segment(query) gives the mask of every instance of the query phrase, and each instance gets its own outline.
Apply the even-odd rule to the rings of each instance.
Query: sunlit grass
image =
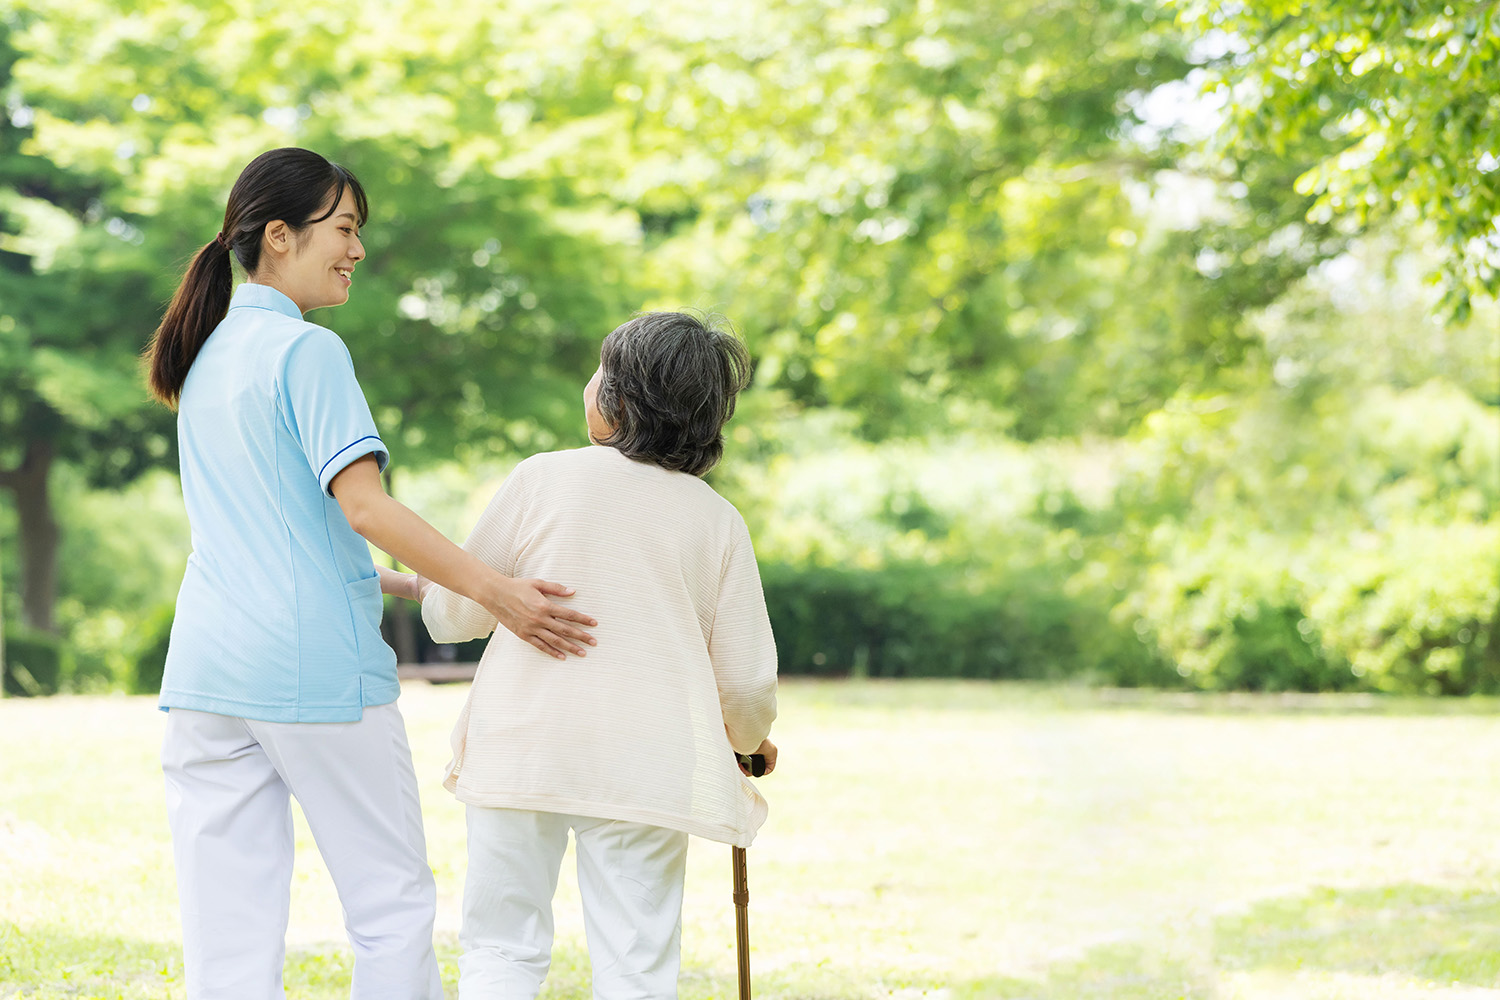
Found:
[[[943,683],[787,684],[782,695],[783,768],[764,782],[773,815],[749,856],[756,996],[834,1000],[888,996],[967,998],[1373,998],[1500,996],[1500,718],[1493,702],[1120,694],[1076,688]],[[157,757],[163,719],[149,700],[114,697],[0,702],[0,996],[146,998],[183,997],[175,897]],[[441,897],[437,943],[452,993],[463,848],[462,808],[439,786],[448,730],[466,689],[415,684],[403,691]],[[688,1000],[734,996],[733,918],[727,846],[695,841],[690,858],[682,994]],[[301,824],[287,984],[292,997],[346,997],[349,965],[336,896]],[[570,857],[558,897],[559,947],[545,997],[588,997],[588,966]]]

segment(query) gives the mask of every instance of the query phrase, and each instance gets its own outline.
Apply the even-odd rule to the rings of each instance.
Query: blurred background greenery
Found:
[[[137,361],[187,258],[216,233],[229,184],[266,147],[302,144],[354,168],[372,195],[366,261],[349,305],[310,317],[343,335],[393,458],[392,492],[460,540],[508,467],[529,452],[584,444],[580,397],[603,335],[639,308],[689,306],[724,313],[748,341],[758,366],[713,485],[739,505],[755,534],[785,673],[1068,679],[1114,685],[1457,694],[1500,690],[1500,95],[1495,4],[1317,0],[1230,5],[1146,0],[507,0],[377,0],[355,6],[165,0],[0,0],[0,601],[7,693],[155,688],[189,538],[177,485],[172,416],[147,400]],[[404,661],[437,656],[402,605],[386,621]]]

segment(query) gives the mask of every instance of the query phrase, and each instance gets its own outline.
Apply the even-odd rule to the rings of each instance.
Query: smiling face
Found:
[[[359,237],[358,210],[353,192],[346,187],[338,204],[330,216],[295,233],[283,223],[272,223],[266,227],[262,266],[252,280],[270,285],[288,295],[304,313],[318,308],[344,304],[348,299],[355,265],[364,258],[365,252]]]

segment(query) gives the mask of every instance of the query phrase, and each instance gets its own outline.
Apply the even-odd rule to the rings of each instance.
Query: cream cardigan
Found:
[[[514,636],[479,604],[433,585],[423,600],[423,620],[435,640],[452,643],[493,633],[452,737],[453,755],[444,785],[465,803],[625,820],[661,826],[746,847],[766,816],[766,802],[738,769],[731,751],[752,753],[768,734],[776,712],[776,654],[749,533],[737,510],[700,479],[627,458],[610,446],[535,455],[519,464],[491,502],[463,547],[507,576],[553,580],[576,588],[571,604],[599,621],[586,657],[558,661]]]

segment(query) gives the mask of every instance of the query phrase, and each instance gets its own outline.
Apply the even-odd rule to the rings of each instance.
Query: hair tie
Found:
[[[214,241],[227,250],[231,249],[230,242],[226,238],[224,233],[221,231],[214,236]]]

